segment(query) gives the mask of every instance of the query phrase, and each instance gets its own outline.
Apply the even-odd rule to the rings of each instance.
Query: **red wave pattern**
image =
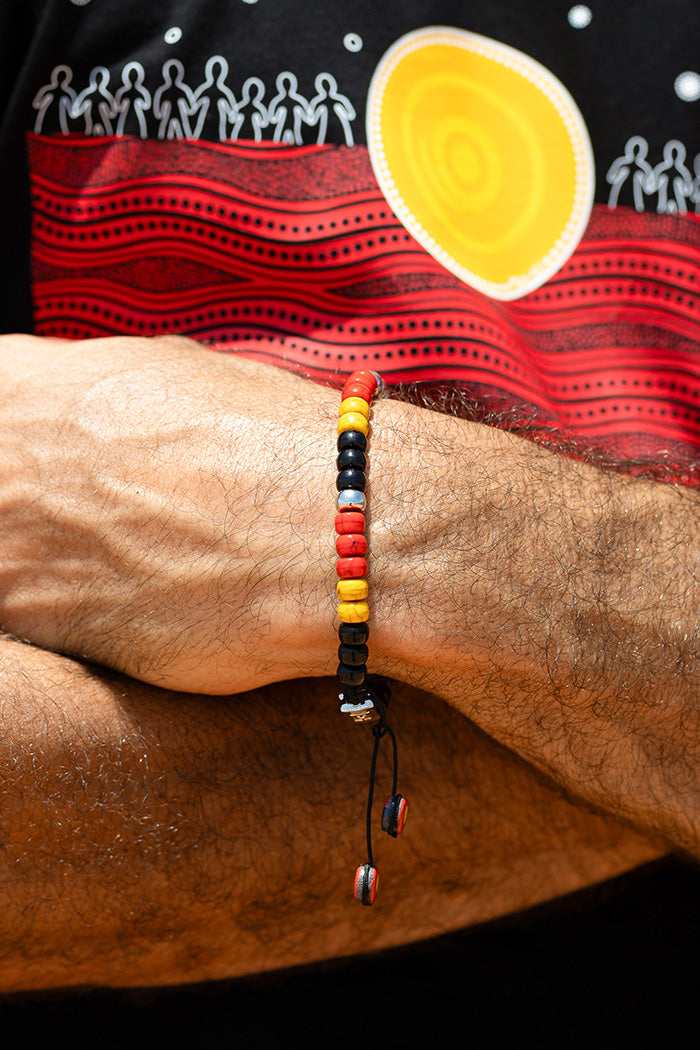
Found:
[[[672,446],[688,462],[700,444],[700,222],[692,216],[662,216],[596,206],[589,228],[573,257],[543,288],[513,303],[496,303],[455,279],[414,241],[393,215],[376,184],[365,148],[201,143],[30,136],[29,150],[33,195],[32,261],[37,333],[82,338],[118,333],[153,335],[173,331],[331,382],[362,364],[379,369],[390,382],[456,383],[494,409],[515,407],[536,420],[629,455],[645,457]]]

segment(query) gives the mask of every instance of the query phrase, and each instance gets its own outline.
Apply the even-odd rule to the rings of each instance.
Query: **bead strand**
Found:
[[[389,682],[376,676],[367,677],[369,615],[367,570],[366,501],[367,438],[371,403],[374,395],[384,389],[378,374],[368,371],[359,371],[350,375],[344,384],[337,430],[337,513],[335,521],[338,616],[340,620],[337,673],[340,684],[341,711],[357,722],[373,723],[374,743],[370,771],[367,810],[367,862],[356,868],[353,895],[362,905],[371,905],[376,897],[378,876],[373,857],[371,823],[377,757],[381,741],[386,735],[390,738],[393,754],[393,774],[392,791],[383,808],[381,829],[394,838],[404,829],[407,801],[397,791],[398,761],[395,734],[386,720],[390,691]]]
[[[365,524],[366,497],[367,437],[371,402],[378,388],[383,385],[378,375],[368,370],[350,374],[343,387],[338,423],[337,464],[338,474],[336,484],[338,490],[336,526],[337,576],[338,617],[340,621],[337,674],[341,687],[356,687],[364,684],[366,673],[369,608],[368,595]]]

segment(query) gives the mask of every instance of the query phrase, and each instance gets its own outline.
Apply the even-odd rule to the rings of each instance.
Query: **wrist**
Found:
[[[369,569],[373,614],[371,623],[374,670],[438,693],[444,669],[435,654],[447,644],[456,649],[465,674],[474,654],[464,643],[466,637],[463,605],[458,592],[466,586],[474,551],[465,543],[464,524],[481,495],[476,460],[490,452],[493,431],[402,402],[386,399],[375,404],[371,450],[369,527],[371,536]]]
[[[682,638],[691,637],[698,597],[694,566],[697,558],[696,493],[595,468],[552,452],[507,432],[392,401],[377,403],[372,439],[370,577],[373,590],[373,653],[377,671],[440,694],[475,716],[483,697],[532,700],[547,695],[567,704],[583,692],[600,697],[677,691],[679,670],[689,662]],[[670,670],[652,682],[650,653],[664,658]],[[656,611],[662,599],[665,607],[663,632]]]

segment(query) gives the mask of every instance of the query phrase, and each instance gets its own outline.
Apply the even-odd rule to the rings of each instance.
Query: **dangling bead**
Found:
[[[383,811],[381,823],[382,829],[392,837],[396,837],[403,831],[406,819],[407,811],[407,801],[401,794],[396,794],[391,796],[386,800]]]
[[[354,896],[355,900],[364,905],[370,905],[375,902],[378,882],[378,872],[376,868],[369,864],[362,864],[356,870],[354,882]]]

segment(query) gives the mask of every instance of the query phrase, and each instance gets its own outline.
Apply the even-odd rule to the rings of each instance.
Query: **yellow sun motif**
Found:
[[[416,239],[450,271],[475,288],[496,299],[512,300],[540,286],[562,266],[578,244],[590,216],[594,190],[594,164],[588,133],[577,106],[562,84],[545,68],[520,51],[475,34],[448,27],[427,27],[401,37],[382,58],[371,81],[367,110],[368,145],[376,177],[393,211]]]

